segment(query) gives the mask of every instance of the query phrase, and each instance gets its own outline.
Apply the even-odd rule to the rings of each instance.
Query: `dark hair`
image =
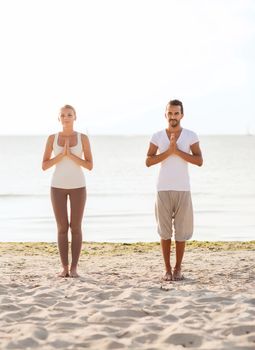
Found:
[[[184,114],[184,111],[182,102],[176,99],[172,100],[170,100],[167,105],[166,107],[166,109],[168,105],[173,106],[180,106],[181,108],[181,114]]]

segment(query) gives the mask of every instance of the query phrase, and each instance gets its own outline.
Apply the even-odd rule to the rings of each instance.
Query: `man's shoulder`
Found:
[[[193,135],[197,135],[195,131],[194,133],[194,131],[189,129],[183,128],[184,133],[188,135],[195,136]]]
[[[156,136],[159,137],[165,133],[165,129],[161,129],[163,130],[159,130],[155,132],[154,132],[152,136]]]
[[[159,146],[159,143],[160,145],[162,138],[163,140],[163,134],[164,130],[161,130],[156,132],[151,136],[150,143],[151,143],[157,146]]]
[[[184,135],[186,138],[187,139],[191,142],[191,144],[195,143],[199,141],[198,136],[195,132],[189,129],[183,128]]]

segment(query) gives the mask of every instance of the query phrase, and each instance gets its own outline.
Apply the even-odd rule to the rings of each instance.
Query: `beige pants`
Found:
[[[188,191],[159,191],[157,194],[155,208],[155,214],[157,222],[158,233],[163,240],[168,240],[172,238],[174,228],[176,241],[185,241],[191,238],[193,233],[193,210],[191,197],[191,193]]]

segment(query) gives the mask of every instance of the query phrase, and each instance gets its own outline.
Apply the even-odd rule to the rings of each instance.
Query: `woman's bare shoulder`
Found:
[[[81,139],[84,141],[88,141],[89,139],[87,135],[82,133],[80,133],[81,135]]]
[[[53,144],[55,136],[55,134],[50,134],[52,135],[49,135],[47,139],[47,143],[52,144]]]

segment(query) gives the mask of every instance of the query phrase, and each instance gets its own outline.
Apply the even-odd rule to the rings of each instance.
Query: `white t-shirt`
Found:
[[[190,185],[188,169],[188,162],[179,157],[180,156],[172,155],[160,163],[160,169],[157,184],[157,191],[167,191],[171,190],[180,191],[190,191]],[[187,129],[183,128],[179,137],[177,140],[177,148],[184,152],[190,153],[190,146],[195,143],[199,142],[198,136],[192,131]],[[153,134],[150,142],[157,146],[159,153],[163,153],[169,148],[170,142],[166,131],[165,129]]]

